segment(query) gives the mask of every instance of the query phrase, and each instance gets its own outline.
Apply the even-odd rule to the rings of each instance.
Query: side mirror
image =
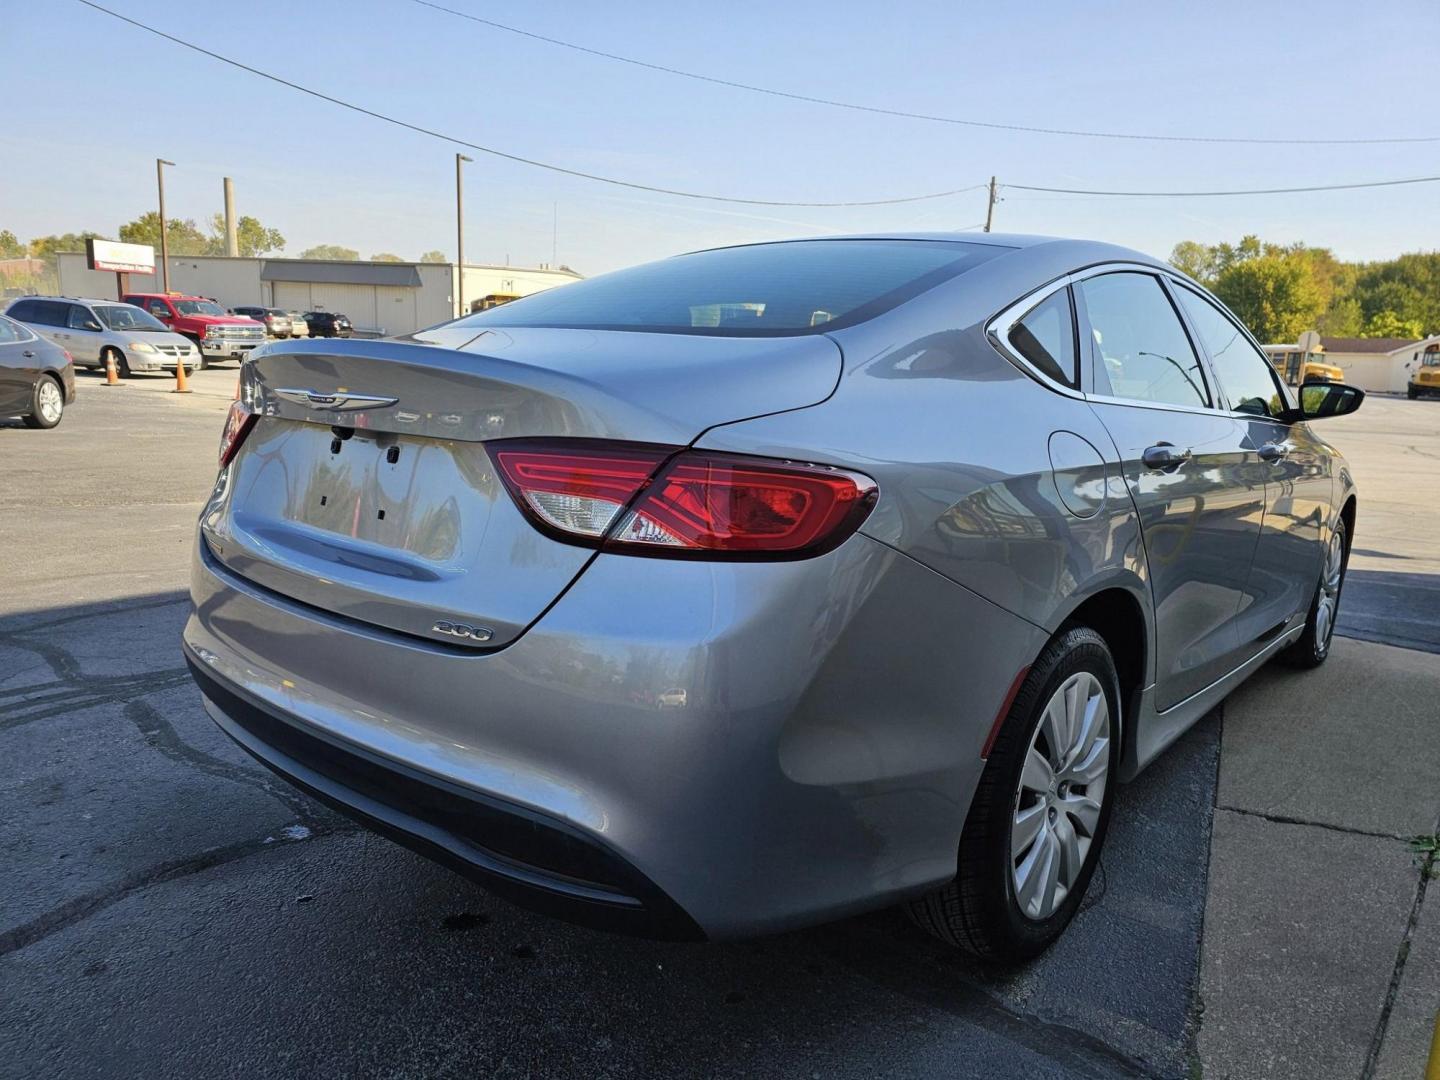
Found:
[[[84,330],[96,332],[101,331],[102,327],[99,322],[91,319],[84,322]]]
[[[1306,381],[1299,389],[1299,418],[1308,420],[1347,415],[1357,410],[1365,396],[1365,392],[1353,386],[1344,384],[1315,381]]]

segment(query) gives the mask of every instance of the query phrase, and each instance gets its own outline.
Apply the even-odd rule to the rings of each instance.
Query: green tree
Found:
[[[94,232],[86,231],[81,233],[70,233],[33,238],[29,243],[29,253],[31,257],[45,259],[53,264],[59,252],[83,252],[85,248],[85,240],[92,238],[101,238],[100,234]]]
[[[446,255],[441,250],[432,250],[426,252],[421,255],[419,261],[422,263],[436,264],[448,262]]]
[[[1366,320],[1361,336],[1369,338],[1390,338],[1419,339],[1425,336],[1422,323],[1417,320],[1403,318],[1395,312],[1387,309],[1376,313]]]
[[[28,247],[21,243],[13,232],[9,230],[0,230],[0,259],[15,259],[27,257]]]
[[[375,262],[397,263],[405,261],[398,255],[386,252],[374,253],[370,258],[370,261]]]
[[[354,261],[359,259],[359,254],[357,250],[334,244],[320,244],[307,249],[301,252],[299,258],[307,259]]]
[[[1291,251],[1285,253],[1273,252],[1243,257],[1232,261],[1217,273],[1212,286],[1214,292],[1251,330],[1262,342],[1294,341],[1303,331],[1313,328],[1326,306],[1326,297],[1310,260],[1300,253]]]
[[[201,255],[211,253],[210,239],[203,234],[192,219],[167,219],[165,229],[169,255]],[[122,224],[119,229],[120,242],[149,245],[160,251],[160,225],[158,212],[149,211],[132,221]]]
[[[267,228],[256,218],[243,214],[237,221],[237,239],[238,255],[242,257],[258,257],[273,251],[283,250],[286,240],[277,229]],[[224,213],[216,213],[210,221],[212,254],[226,254],[226,236]]]

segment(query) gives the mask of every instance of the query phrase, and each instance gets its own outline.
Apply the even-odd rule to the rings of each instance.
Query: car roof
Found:
[[[1013,233],[980,233],[965,231],[895,231],[878,233],[865,233],[799,237],[764,241],[699,250],[721,250],[725,248],[762,246],[777,244],[813,241],[916,241],[943,242],[1010,249],[1044,255],[1044,261],[1048,262],[1055,258],[1074,263],[1076,268],[1103,262],[1133,262],[1158,267],[1167,266],[1163,261],[1142,252],[1100,241],[1051,236]]]

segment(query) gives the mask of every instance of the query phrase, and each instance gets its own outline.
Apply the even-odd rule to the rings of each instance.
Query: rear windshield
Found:
[[[875,316],[1001,253],[1004,248],[948,241],[872,240],[816,240],[755,245],[699,252],[639,266],[541,292],[467,317],[452,325],[481,327],[528,326],[652,331],[730,336],[765,336],[816,333],[857,323]]]

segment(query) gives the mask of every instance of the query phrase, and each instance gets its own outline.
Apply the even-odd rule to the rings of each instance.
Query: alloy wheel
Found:
[[[1086,863],[1104,806],[1110,760],[1111,725],[1108,699],[1098,677],[1083,670],[1065,680],[1046,704],[1025,758],[1016,795],[1010,838],[1010,863],[1014,896],[1021,911],[1029,920],[1043,920],[1055,912],[1077,882]]]
[[[60,389],[54,381],[49,378],[44,378],[37,391],[37,407],[41,417],[47,425],[53,425],[60,419],[63,409],[63,399]]]
[[[1317,647],[1322,654],[1327,650],[1333,632],[1343,574],[1344,553],[1343,536],[1338,529],[1332,533],[1326,552],[1315,616],[1315,635]]]

